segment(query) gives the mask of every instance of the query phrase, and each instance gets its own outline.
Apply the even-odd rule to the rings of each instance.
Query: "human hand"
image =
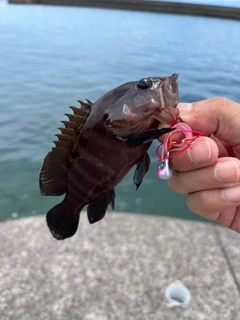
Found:
[[[187,203],[190,210],[208,219],[217,221],[223,225],[237,232],[240,232],[240,137],[239,129],[240,127],[240,105],[232,101],[225,98],[213,98],[190,104],[179,104],[180,115],[183,121],[189,125],[194,131],[204,131],[206,136],[198,138],[189,148],[180,154],[171,158],[171,165],[175,175],[168,182],[171,189],[176,192],[187,194]]]

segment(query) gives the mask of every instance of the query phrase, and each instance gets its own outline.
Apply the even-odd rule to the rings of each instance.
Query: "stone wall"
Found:
[[[195,15],[216,17],[234,19],[240,19],[240,8],[227,7],[221,6],[205,5],[185,3],[163,2],[156,1],[132,0],[8,0],[9,3],[28,4],[41,4],[56,5],[77,6],[88,7],[109,8],[118,9],[133,10],[154,12],[167,13],[175,13],[180,14]]]

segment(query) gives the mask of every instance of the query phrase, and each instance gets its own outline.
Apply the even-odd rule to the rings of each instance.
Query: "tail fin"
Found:
[[[77,230],[79,221],[80,209],[77,213],[75,207],[74,209],[70,202],[66,200],[62,200],[64,201],[55,206],[48,212],[46,217],[48,226],[53,236],[54,237],[58,240],[62,240],[69,237],[73,236]]]

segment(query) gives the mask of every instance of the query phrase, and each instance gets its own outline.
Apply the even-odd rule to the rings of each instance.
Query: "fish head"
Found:
[[[170,126],[174,117],[178,117],[178,109],[176,108],[178,103],[178,74],[174,74],[167,77],[150,77],[141,79],[135,82],[131,82],[123,85],[124,89],[121,93],[122,86],[119,87],[111,91],[111,95],[116,97],[112,104],[108,105],[103,116],[106,124],[111,132],[119,136],[126,136],[142,132],[155,127],[161,122]]]

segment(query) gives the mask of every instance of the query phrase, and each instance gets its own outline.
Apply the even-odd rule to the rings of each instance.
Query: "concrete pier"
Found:
[[[55,240],[48,231],[44,216],[33,217],[0,223],[0,311],[1,319],[8,320],[159,320],[171,320],[182,319],[195,320],[207,319],[216,320],[222,319],[235,320],[240,319],[240,235],[217,225],[154,216],[122,213],[109,213],[101,222],[91,225],[87,222],[86,214],[83,212],[78,232],[74,237],[61,241]],[[166,301],[165,292],[167,286],[177,281],[183,283],[191,292],[191,302],[186,307],[173,307]]]
[[[180,3],[160,1],[131,0],[8,0],[9,3],[28,4],[41,4],[56,5],[77,6],[88,7],[109,8],[118,9],[133,10],[154,12],[165,13],[175,13],[180,14],[195,15],[216,17],[232,19],[240,19],[240,8],[236,8],[223,6],[207,5],[196,4],[186,3]]]

